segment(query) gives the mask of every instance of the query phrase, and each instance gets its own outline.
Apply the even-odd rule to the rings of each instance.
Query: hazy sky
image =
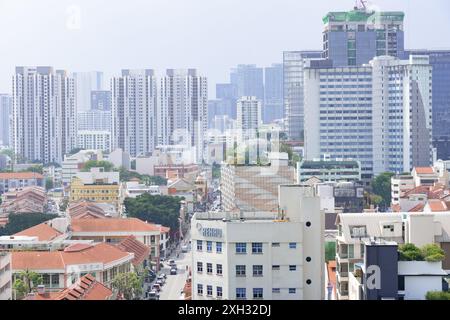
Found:
[[[322,16],[331,10],[347,10],[353,7],[355,0],[123,0],[0,0],[0,92],[11,92],[11,76],[16,65],[51,65],[56,68],[77,71],[102,70],[107,75],[119,73],[122,68],[154,68],[161,75],[166,68],[181,68],[194,67],[209,78],[210,94],[213,99],[215,83],[227,81],[229,68],[240,63],[253,63],[263,66],[282,61],[282,50],[321,49]],[[375,0],[370,2],[381,10],[403,10],[405,14],[405,48],[450,48],[450,0]]]

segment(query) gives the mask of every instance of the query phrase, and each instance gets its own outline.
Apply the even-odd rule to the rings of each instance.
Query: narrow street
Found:
[[[164,262],[164,267],[162,270],[163,273],[167,274],[167,278],[166,282],[162,288],[160,295],[160,300],[176,300],[183,299],[182,295],[182,291],[189,273],[186,270],[186,266],[190,266],[191,262],[191,253],[190,251],[187,253],[180,253],[179,258],[173,257],[168,258],[170,259],[174,259],[177,266],[177,275],[170,275],[170,268],[167,261]]]

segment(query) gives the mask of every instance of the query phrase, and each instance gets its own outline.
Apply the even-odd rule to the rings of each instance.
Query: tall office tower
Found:
[[[202,162],[206,145],[206,133],[208,126],[208,111],[207,78],[202,76],[198,75],[196,69],[167,69],[165,76],[161,78],[161,82],[158,107],[158,143],[166,145],[174,145],[178,144],[196,147],[197,162]]]
[[[254,96],[258,99],[263,102],[264,100],[264,89],[263,68],[259,68],[251,64],[247,65],[241,64],[231,70],[230,78],[231,84],[236,87],[237,98],[244,96]]]
[[[283,114],[283,64],[272,64],[272,66],[265,68],[264,100],[263,117],[263,123],[269,123],[277,119],[282,119],[284,115]]]
[[[153,151],[156,144],[157,132],[156,119],[157,105],[157,81],[153,69],[143,69],[135,70],[123,69],[121,77],[113,77],[111,80],[112,104],[111,113],[111,145],[112,150],[119,148],[133,156],[144,155]]]
[[[16,67],[16,71],[13,77],[13,118],[11,123],[12,145],[16,153],[23,160],[39,160],[45,163],[54,162],[61,163],[64,155],[77,146],[77,129],[75,83],[74,78],[67,75],[65,71],[61,70],[54,71],[52,67]]]
[[[86,111],[91,109],[91,91],[103,90],[103,73],[98,71],[94,71],[90,72],[76,72],[72,74],[76,82],[77,106],[78,111]]]
[[[333,66],[344,66],[361,65],[367,63],[376,56],[387,55],[402,58],[404,49],[403,12],[378,12],[367,9],[364,7],[355,7],[354,10],[346,12],[329,12],[323,19],[324,26],[323,37],[323,58],[333,60]]]
[[[290,140],[303,140],[304,122],[303,82],[303,69],[307,59],[321,59],[322,51],[285,51],[283,54],[283,90],[284,112],[284,116],[286,120],[288,136]]]
[[[369,65],[361,66],[326,68],[314,65],[313,60],[305,71],[305,159],[313,159],[328,154],[333,158],[355,159],[361,162],[363,180],[368,181],[375,175],[385,171],[398,172],[410,171],[415,166],[429,166],[432,161],[431,131],[432,127],[431,114],[432,110],[431,99],[432,73],[427,56],[411,56],[409,60],[402,60],[392,57],[383,56],[374,58]]]
[[[217,99],[213,100],[208,100],[208,125],[210,129],[213,125],[212,122],[214,118],[220,116],[224,116],[231,117],[230,114],[236,114],[236,101],[233,106],[232,104],[231,106],[231,101],[222,99]]]
[[[249,140],[247,139],[257,138],[257,131],[262,124],[262,114],[261,101],[253,96],[242,96],[237,102],[237,129],[241,131],[241,136],[243,140]]]
[[[0,94],[0,145],[9,146],[10,138],[10,121],[11,121],[10,117],[12,109],[12,98],[10,95],[6,94]]]
[[[429,56],[430,62],[433,68],[432,98],[433,110],[433,144],[437,151],[437,155],[438,159],[446,160],[450,160],[450,50],[408,50],[404,53],[407,59],[410,54],[417,55],[425,55]]]
[[[220,101],[224,109],[224,115],[228,115],[231,119],[236,119],[236,108],[235,108],[237,100],[237,88],[235,84],[229,83],[220,83],[216,85],[216,99]]]
[[[96,91],[91,91],[91,110],[96,110],[109,111],[111,108],[111,91],[107,90],[94,90]]]
[[[107,131],[111,132],[111,111],[93,110],[89,110],[91,111],[86,111],[78,112],[77,116],[78,122],[78,131]]]

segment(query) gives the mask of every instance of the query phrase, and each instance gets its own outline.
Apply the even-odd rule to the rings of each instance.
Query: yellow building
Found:
[[[121,185],[119,179],[119,172],[104,172],[99,168],[92,168],[90,172],[80,172],[73,178],[70,187],[70,202],[74,202],[80,200],[89,200],[98,203],[108,203],[114,205],[119,214],[121,211]]]

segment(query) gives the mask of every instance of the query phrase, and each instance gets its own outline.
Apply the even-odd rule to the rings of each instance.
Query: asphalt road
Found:
[[[167,279],[160,293],[160,300],[176,300],[183,299],[182,293],[188,274],[186,270],[186,266],[191,264],[191,252],[186,253],[180,253],[178,258],[174,257],[170,257],[169,259],[174,259],[177,266],[177,275],[170,275],[170,268],[167,262],[168,261],[164,262],[164,267],[161,272],[167,274]]]

